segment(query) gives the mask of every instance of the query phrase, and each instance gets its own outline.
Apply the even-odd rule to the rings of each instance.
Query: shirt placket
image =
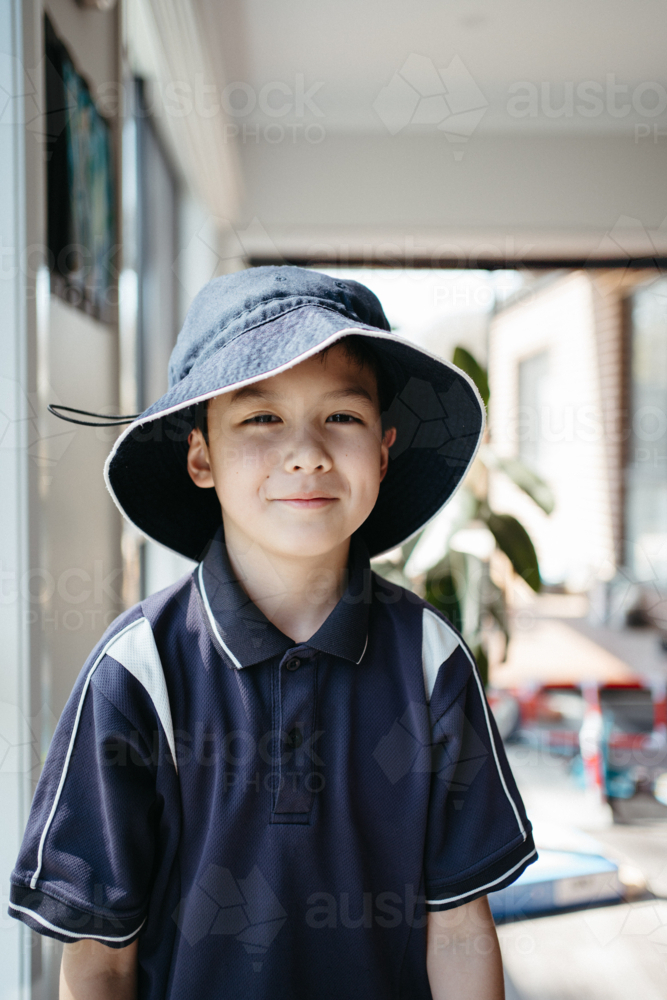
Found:
[[[278,751],[274,774],[275,792],[271,823],[309,823],[314,794],[322,775],[316,774],[313,747],[316,738],[315,729],[317,690],[317,653],[306,647],[296,647],[287,651],[280,662],[279,669],[277,704],[274,704],[278,734]]]

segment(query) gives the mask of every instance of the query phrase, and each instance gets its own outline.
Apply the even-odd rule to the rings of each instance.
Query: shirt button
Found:
[[[293,658],[288,660],[285,665],[287,670],[294,671],[298,669],[301,664],[301,660],[298,658]]]
[[[287,741],[289,746],[293,748],[298,748],[302,744],[303,740],[303,735],[300,729],[294,727],[287,735]]]

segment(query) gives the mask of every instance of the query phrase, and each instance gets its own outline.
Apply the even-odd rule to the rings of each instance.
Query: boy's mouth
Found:
[[[337,497],[319,493],[309,493],[299,493],[289,496],[276,499],[280,502],[298,509],[315,509],[327,506],[337,501]]]

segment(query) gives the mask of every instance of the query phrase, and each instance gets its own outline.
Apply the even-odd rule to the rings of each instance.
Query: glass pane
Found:
[[[545,443],[543,422],[548,401],[547,396],[547,382],[549,371],[549,351],[543,351],[519,362],[519,402],[520,418],[519,441],[519,458],[535,471],[544,472],[545,459],[544,448]]]
[[[630,408],[630,434],[628,454],[626,512],[627,562],[639,580],[667,583],[667,281],[661,280],[633,295],[631,306]]]

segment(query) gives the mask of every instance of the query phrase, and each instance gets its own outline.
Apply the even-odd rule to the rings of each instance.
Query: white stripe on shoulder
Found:
[[[104,657],[114,648],[113,657],[140,681],[151,697],[166,734],[176,768],[175,744],[170,710],[162,667],[148,620],[141,618],[129,624],[113,637],[101,651],[88,672],[83,686],[61,775],[52,806],[41,836],[38,851],[37,866],[30,883],[31,889],[35,889],[42,868],[44,846],[48,831],[55,815],[66,778],[86,695],[93,674]],[[125,639],[137,632],[138,643]],[[145,655],[143,665],[139,654],[139,650]],[[147,627],[150,638],[146,636]]]
[[[452,654],[460,644],[459,637],[447,623],[426,607],[423,612],[422,635],[422,661],[426,698],[427,702],[430,702],[440,667]]]
[[[131,628],[124,630],[111,640],[105,649],[105,654],[112,657],[140,682],[150,696],[164,730],[176,770],[177,765],[174,732],[169,700],[164,673],[150,623],[145,617],[134,622]]]
[[[519,813],[517,806],[512,797],[507,786],[501,767],[493,734],[490,723],[488,706],[481,680],[478,672],[477,665],[465,645],[463,645],[463,649],[471,663],[473,675],[475,679],[483,709],[487,728],[495,762],[501,784],[513,811],[520,831],[524,841],[527,839],[527,834]]]
[[[47,834],[56,811],[67,774],[85,698],[92,676],[97,667],[106,654],[108,643],[95,660],[86,677],[78,704],[68,748],[59,782],[51,809],[43,830],[38,848],[38,863],[30,883],[31,889],[35,889],[42,865],[44,844]],[[117,639],[127,631],[135,626],[136,622],[132,622],[117,634],[111,641]]]
[[[471,664],[473,674],[481,701],[494,759],[502,787],[514,813],[520,831],[525,842],[527,834],[521,819],[518,808],[509,791],[501,767],[489,718],[489,710],[480,677],[474,660],[464,643],[461,643],[459,637],[447,623],[426,607],[423,613],[423,626],[422,657],[426,697],[429,702],[434,688],[440,666],[454,651],[460,645]]]

